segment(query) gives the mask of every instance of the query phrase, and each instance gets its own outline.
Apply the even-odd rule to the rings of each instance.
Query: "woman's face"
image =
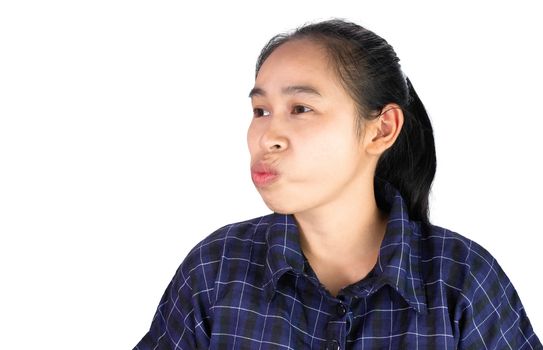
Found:
[[[324,49],[311,41],[298,39],[284,44],[275,49],[262,65],[255,82],[255,88],[250,92],[254,114],[248,130],[247,139],[251,158],[252,180],[267,206],[273,211],[280,213],[296,213],[323,206],[346,197],[355,189],[360,189],[362,179],[373,179],[374,168],[356,138],[355,127],[356,110],[354,102],[337,80]],[[264,182],[269,176],[257,173],[271,170],[254,167],[260,165],[268,166],[279,174],[270,181]]]

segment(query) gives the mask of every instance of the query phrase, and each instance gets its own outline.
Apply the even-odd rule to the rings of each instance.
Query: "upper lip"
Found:
[[[278,171],[271,165],[266,163],[261,162],[257,162],[251,166],[251,171],[254,173],[262,173],[278,175]]]

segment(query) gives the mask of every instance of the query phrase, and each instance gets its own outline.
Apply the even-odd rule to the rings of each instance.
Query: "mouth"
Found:
[[[279,174],[275,173],[267,172],[253,172],[251,173],[253,182],[257,187],[264,187],[274,182],[279,178]]]
[[[258,187],[264,187],[269,185],[276,181],[280,176],[280,175],[276,168],[269,163],[258,161],[251,165],[251,176],[254,184]]]

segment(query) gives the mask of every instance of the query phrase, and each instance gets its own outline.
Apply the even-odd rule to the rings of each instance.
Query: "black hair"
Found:
[[[379,116],[387,104],[394,103],[400,107],[404,115],[404,122],[399,134],[393,145],[379,157],[374,177],[387,181],[397,189],[405,200],[411,220],[420,221],[424,230],[429,230],[429,195],[436,169],[436,156],[432,125],[426,110],[409,80],[402,71],[396,53],[388,42],[373,32],[357,24],[340,19],[333,19],[316,23],[306,24],[291,32],[275,35],[263,48],[257,60],[255,77],[263,63],[276,48],[288,41],[299,39],[311,40],[324,47],[341,83],[355,102],[358,114],[356,121],[356,134],[360,137],[363,119],[371,120]]]

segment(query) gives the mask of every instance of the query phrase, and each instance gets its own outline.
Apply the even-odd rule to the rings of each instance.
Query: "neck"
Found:
[[[387,216],[379,210],[376,204],[372,180],[360,185],[356,190],[346,188],[343,195],[325,205],[293,214],[300,228],[300,242],[302,250],[309,260],[328,262],[337,266],[348,266],[354,263],[371,266],[375,263],[386,228]]]

